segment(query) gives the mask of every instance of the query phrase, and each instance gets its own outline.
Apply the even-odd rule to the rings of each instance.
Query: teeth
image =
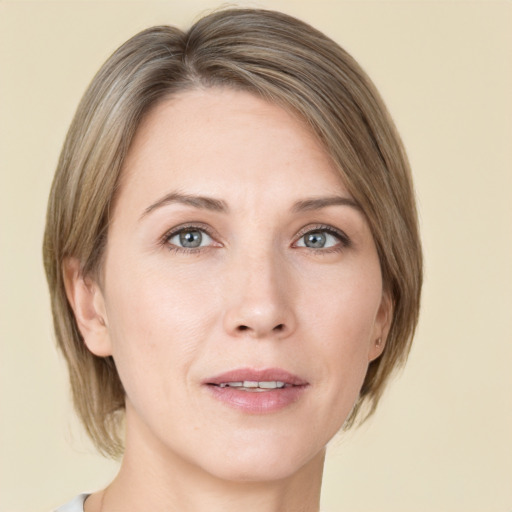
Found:
[[[241,381],[237,382],[233,382],[221,383],[218,385],[223,388],[228,387],[241,388],[245,390],[268,389],[279,389],[285,387],[285,383],[280,381],[259,381]]]
[[[260,388],[269,389],[282,388],[284,387],[284,383],[279,381],[270,381],[268,382],[259,382],[258,384]]]
[[[228,383],[222,383],[218,385],[221,387],[241,387],[243,386],[243,382],[230,382]]]

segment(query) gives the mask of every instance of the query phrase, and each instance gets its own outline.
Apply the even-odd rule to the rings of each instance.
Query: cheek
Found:
[[[338,351],[348,354],[356,354],[367,349],[368,343],[372,337],[382,297],[382,283],[379,263],[373,260],[367,263],[350,265],[345,268],[319,274],[309,281],[315,282],[316,286],[308,291],[304,282],[301,297],[301,306],[302,314],[307,315],[315,331],[324,333],[324,337],[330,351]]]
[[[376,321],[382,297],[382,287],[380,269],[377,260],[371,265],[364,265],[364,271],[353,268],[349,271],[334,273],[321,279],[317,277],[317,293],[311,293],[309,298],[303,296],[301,304],[302,320],[309,319],[309,336],[316,341],[316,351],[309,356],[319,365],[318,372],[325,376],[321,383],[323,395],[327,398],[324,412],[326,416],[331,415],[332,431],[338,430],[355,403],[367,372],[369,361],[369,351],[374,341]]]
[[[122,265],[111,267],[106,290],[108,326],[112,344],[113,355],[122,381],[128,394],[136,386],[151,386],[154,391],[172,380],[182,380],[195,356],[201,349],[206,334],[214,328],[216,308],[215,295],[210,292],[211,286],[204,279],[198,280],[196,275],[173,274],[167,267],[144,268],[141,264],[132,266],[137,271],[131,271],[132,265],[125,259]]]

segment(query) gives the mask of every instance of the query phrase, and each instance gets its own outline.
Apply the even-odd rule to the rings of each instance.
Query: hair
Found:
[[[43,251],[57,341],[68,365],[74,405],[86,429],[99,451],[115,458],[124,450],[119,428],[125,405],[124,391],[112,357],[96,357],[85,346],[65,291],[63,265],[69,257],[79,259],[82,275],[98,276],[107,240],[110,213],[126,155],[141,120],[155,105],[178,92],[203,87],[228,87],[247,91],[294,113],[304,121],[325,147],[348,190],[361,207],[369,224],[379,256],[384,287],[392,300],[393,316],[384,351],[380,357],[370,363],[358,400],[344,426],[348,428],[372,415],[392,372],[406,361],[418,318],[422,277],[422,258],[414,193],[408,160],[394,124],[374,85],[354,59],[331,39],[302,21],[278,12],[252,9],[228,9],[214,12],[200,19],[186,32],[170,26],[156,26],[138,33],[113,53],[96,75],[83,96],[68,132],[59,160],[49,198]]]

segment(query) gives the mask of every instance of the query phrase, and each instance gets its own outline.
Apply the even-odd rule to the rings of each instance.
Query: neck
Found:
[[[158,445],[144,442],[137,436],[132,437],[128,428],[125,454],[119,474],[108,488],[87,500],[86,512],[138,512],[148,510],[155,512],[285,512],[318,512],[324,459],[325,454],[324,449],[292,474],[276,479],[253,481],[230,480],[212,474]]]

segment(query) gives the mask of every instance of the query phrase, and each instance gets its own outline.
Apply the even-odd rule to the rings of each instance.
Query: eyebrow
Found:
[[[350,206],[362,212],[362,207],[352,198],[341,196],[329,196],[327,197],[322,197],[307,199],[296,202],[292,208],[292,212],[296,213],[321,209],[331,206]]]
[[[229,209],[225,201],[211,197],[186,194],[178,192],[170,192],[145,209],[140,219],[141,219],[156,209],[167,205],[176,203],[188,205],[197,208],[224,213],[228,213]],[[292,212],[297,213],[322,209],[331,206],[349,206],[361,211],[360,205],[354,200],[350,198],[341,196],[329,196],[327,197],[322,197],[306,199],[298,201],[292,206]]]
[[[188,205],[197,208],[220,212],[228,212],[228,205],[222,200],[204,196],[200,196],[185,194],[178,192],[170,192],[145,209],[140,219],[141,219],[153,211],[161,207],[175,203]]]

